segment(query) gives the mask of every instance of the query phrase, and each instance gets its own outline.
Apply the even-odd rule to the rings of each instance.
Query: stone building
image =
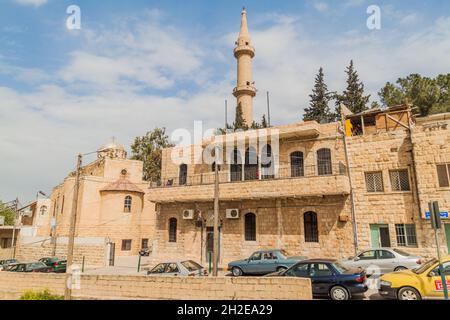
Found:
[[[205,263],[213,250],[214,162],[204,160],[216,159],[220,165],[219,220],[219,254],[220,264],[245,257],[257,249],[270,248],[283,248],[292,254],[326,258],[340,258],[347,257],[362,249],[385,246],[400,247],[423,255],[434,255],[436,251],[433,233],[426,215],[428,200],[439,200],[444,217],[450,208],[450,114],[444,114],[422,118],[413,118],[410,106],[396,106],[384,110],[374,109],[356,115],[349,113],[343,115],[344,121],[327,124],[319,124],[313,121],[217,136],[188,147],[176,147],[163,150],[162,181],[151,186],[147,199],[156,204],[156,217],[153,261],[190,258]],[[252,122],[251,102],[255,93],[251,75],[251,63],[254,53],[247,27],[247,15],[244,9],[242,16],[241,31],[234,51],[238,61],[238,85],[234,92],[248,124]],[[450,224],[446,223],[439,235],[443,253],[450,249]],[[250,86],[247,91],[241,86]]]
[[[148,183],[142,180],[143,174],[143,162],[127,159],[124,147],[118,143],[112,142],[105,145],[98,150],[96,160],[82,167],[79,190],[75,242],[75,257],[77,262],[84,256],[89,265],[104,265],[116,257],[136,256],[141,248],[151,248],[154,229],[154,204],[144,199],[148,191]],[[48,255],[66,256],[67,250],[75,180],[75,173],[71,172],[65,179],[63,183],[54,188],[49,200],[45,214],[37,214],[33,224],[33,234],[22,236],[18,255],[30,260],[36,254],[41,256]]]

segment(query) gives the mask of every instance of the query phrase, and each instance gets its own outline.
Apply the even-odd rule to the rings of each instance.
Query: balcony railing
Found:
[[[231,167],[227,165],[225,170],[219,171],[219,183],[236,183],[261,180],[265,181],[269,180],[300,179],[312,177],[333,176],[338,176],[347,175],[347,168],[343,163],[339,163],[317,166],[294,166],[282,165],[277,168],[268,167],[261,167],[254,165],[247,166],[241,165],[236,165]],[[165,188],[185,186],[210,185],[215,183],[215,172],[208,172],[191,175],[183,175],[175,177],[165,177],[162,182],[150,182],[150,188]]]

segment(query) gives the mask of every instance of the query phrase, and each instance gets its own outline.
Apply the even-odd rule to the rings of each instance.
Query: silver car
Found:
[[[191,260],[184,260],[182,261],[177,261],[161,263],[157,265],[152,269],[147,272],[147,275],[156,276],[207,276],[208,274],[206,270],[199,264]]]
[[[371,275],[376,274],[385,274],[390,272],[408,269],[414,269],[420,266],[424,261],[421,257],[412,255],[402,250],[387,248],[380,248],[376,249],[372,249],[364,251],[354,257],[352,257],[347,260],[341,261],[341,264],[350,268],[360,268],[366,270],[367,274]]]

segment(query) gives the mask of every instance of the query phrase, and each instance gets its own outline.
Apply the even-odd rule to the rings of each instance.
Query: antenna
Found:
[[[267,105],[268,121],[268,125],[270,128],[271,124],[270,111],[270,95],[268,90],[267,93]]]

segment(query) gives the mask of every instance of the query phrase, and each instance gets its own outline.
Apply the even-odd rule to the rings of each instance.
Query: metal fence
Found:
[[[312,166],[284,165],[276,167],[272,166],[268,167],[261,167],[257,165],[242,165],[242,164],[226,166],[226,170],[222,167],[219,173],[219,183],[234,183],[247,181],[268,180],[297,179],[324,176],[328,176],[347,175],[347,167],[341,162],[338,163],[329,164],[325,167]],[[165,177],[161,182],[150,182],[150,188],[162,188],[180,186],[189,186],[214,184],[215,180],[215,173],[213,171],[190,175],[182,174],[175,177]]]

